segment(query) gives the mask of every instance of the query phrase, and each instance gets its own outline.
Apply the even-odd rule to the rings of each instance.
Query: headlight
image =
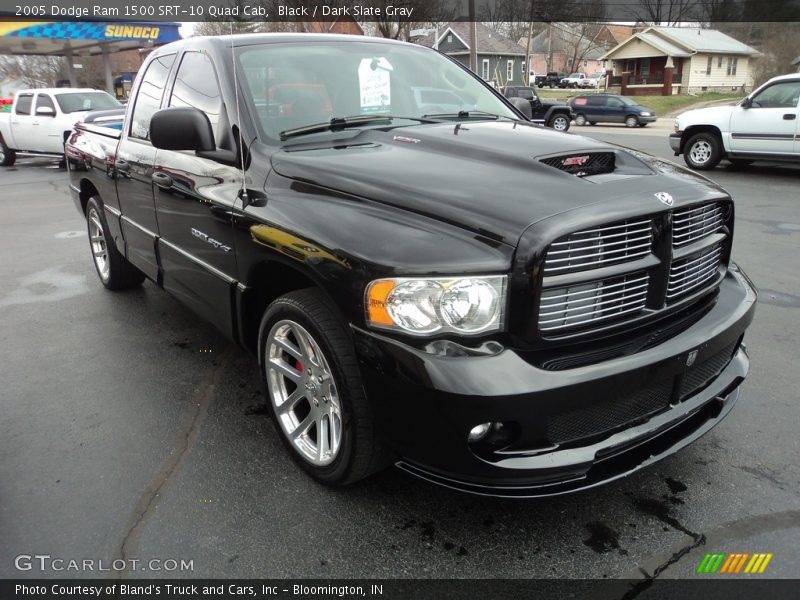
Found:
[[[680,125],[678,120],[677,119],[674,123],[673,130],[676,134],[681,132]]]
[[[365,299],[367,323],[373,327],[398,331],[420,336],[443,333],[476,334],[500,330],[503,324],[507,279],[505,275],[449,278],[402,278],[382,279],[371,282],[366,288]]]
[[[641,112],[640,115],[643,116],[647,117],[651,116],[651,113],[649,112]]]

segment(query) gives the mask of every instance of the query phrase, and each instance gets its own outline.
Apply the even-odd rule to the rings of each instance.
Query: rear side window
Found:
[[[587,105],[592,106],[598,107],[605,106],[606,102],[606,97],[598,97],[589,97],[587,100]]]
[[[149,129],[152,116],[160,107],[163,90],[171,67],[175,59],[175,54],[157,57],[148,66],[136,96],[129,135],[134,138],[149,140]]]
[[[48,107],[53,109],[55,111],[54,103],[52,99],[49,95],[40,93],[37,97],[36,102],[36,111],[42,108]]]
[[[33,98],[33,94],[23,94],[18,97],[15,110],[15,113],[19,115],[31,115],[31,110]]]
[[[169,103],[169,106],[186,106],[196,108],[207,114],[216,138],[219,143],[218,131],[222,107],[222,101],[220,89],[213,64],[209,56],[203,53],[195,52],[186,52],[183,57],[180,64]]]

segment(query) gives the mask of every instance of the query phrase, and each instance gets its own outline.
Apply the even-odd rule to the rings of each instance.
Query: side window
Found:
[[[33,94],[23,94],[18,96],[15,110],[15,114],[20,115],[31,115],[31,110],[33,98]]]
[[[589,106],[600,107],[605,106],[606,102],[606,98],[597,96],[590,96],[586,101]]]
[[[535,96],[533,92],[530,88],[520,88],[518,96],[523,98],[525,99],[532,100],[536,97]]]
[[[769,87],[753,97],[752,104],[752,108],[793,108],[797,107],[800,96],[800,81],[787,81],[777,83]]]
[[[615,98],[608,98],[607,102],[607,106],[610,108],[620,108],[624,105],[623,104],[619,99]]]
[[[162,95],[170,69],[175,59],[175,54],[157,57],[148,66],[136,96],[129,135],[134,138],[149,140],[149,127],[152,116],[160,107]]]
[[[53,109],[54,113],[56,112],[54,103],[52,99],[48,94],[44,94],[40,93],[37,97],[36,102],[35,111],[38,111],[39,109],[48,107]]]
[[[207,54],[196,52],[187,52],[182,59],[177,74],[169,104],[169,106],[187,106],[196,108],[205,113],[208,117],[215,135],[215,139],[219,142],[220,135],[219,126],[222,104],[221,94],[213,64]]]

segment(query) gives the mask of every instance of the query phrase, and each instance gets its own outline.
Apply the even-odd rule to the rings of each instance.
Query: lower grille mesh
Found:
[[[681,397],[682,399],[692,395],[698,391],[712,380],[717,377],[730,361],[736,348],[737,344],[735,343],[728,346],[721,351],[710,358],[699,364],[694,365],[688,369],[681,384]]]
[[[668,406],[672,388],[672,378],[649,386],[627,395],[622,395],[590,407],[554,415],[548,422],[547,429],[548,440],[554,444],[562,444],[607,433],[619,428],[632,426],[635,422],[643,420]]]

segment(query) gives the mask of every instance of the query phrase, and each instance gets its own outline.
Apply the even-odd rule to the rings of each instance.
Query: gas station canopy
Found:
[[[63,22],[27,21],[0,21],[0,54],[13,55],[45,55],[66,57],[69,68],[71,85],[76,86],[76,78],[73,63],[73,55],[103,55],[107,88],[111,89],[113,85],[110,62],[108,58],[109,53],[132,49],[150,48],[180,39],[179,23],[149,22],[108,22],[86,21]]]

